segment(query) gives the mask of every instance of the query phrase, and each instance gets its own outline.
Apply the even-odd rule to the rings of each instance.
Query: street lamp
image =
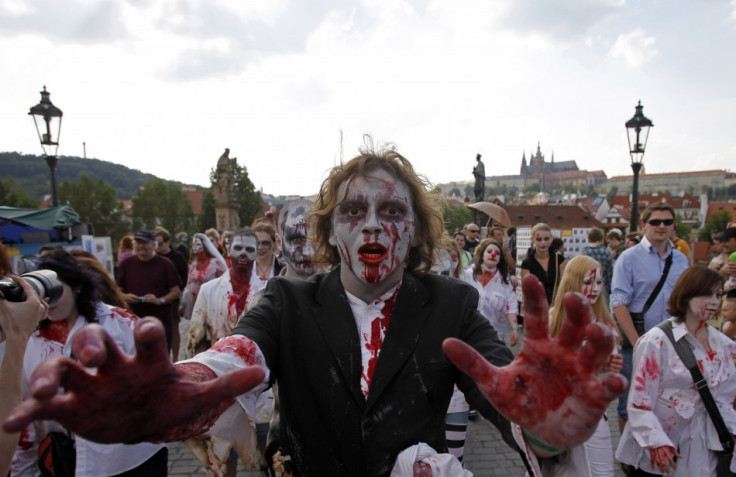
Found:
[[[633,117],[625,123],[628,138],[629,148],[631,159],[631,166],[634,174],[633,185],[633,199],[631,221],[631,231],[637,231],[639,222],[639,214],[638,207],[639,197],[638,185],[640,172],[643,165],[643,160],[650,127],[653,127],[653,122],[644,116],[642,111],[643,107],[640,100],[635,108],[635,113]]]
[[[44,151],[45,159],[51,173],[52,203],[54,207],[59,205],[58,201],[55,170],[58,160],[57,154],[59,142],[61,123],[63,112],[58,108],[52,104],[49,98],[50,94],[44,86],[41,92],[41,99],[40,103],[30,108],[29,114],[33,117],[39,140]]]

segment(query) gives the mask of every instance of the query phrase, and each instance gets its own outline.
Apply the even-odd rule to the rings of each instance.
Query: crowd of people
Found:
[[[64,291],[56,303],[40,301],[22,279],[14,278],[27,294],[23,303],[0,300],[0,328],[7,343],[1,370],[0,417],[8,417],[0,441],[0,476],[58,475],[69,464],[77,475],[167,476],[166,440],[183,440],[212,475],[235,475],[238,459],[268,475],[461,475],[466,427],[474,410],[493,423],[533,476],[613,476],[618,464],[630,475],[722,475],[732,463],[720,458],[726,444],[720,431],[725,426],[732,442],[736,427],[736,298],[727,281],[736,274],[736,228],[729,228],[716,238],[720,251],[708,266],[692,266],[673,237],[675,212],[666,204],[652,204],[642,213],[641,234],[591,228],[584,253],[568,259],[547,223],[533,225],[530,247],[518,265],[516,229],[470,223],[450,236],[423,180],[404,157],[391,148],[366,151],[330,172],[314,203],[301,199],[285,203],[275,223],[263,218],[240,230],[202,233],[172,235],[167,229],[141,230],[120,240],[115,282],[89,253],[59,249],[43,251],[37,268],[55,271]],[[717,422],[684,363],[677,342],[691,348],[722,421]],[[617,449],[613,447],[606,407],[616,396],[622,436]],[[723,331],[707,323],[722,313]],[[180,320],[186,320],[187,335],[179,337]],[[2,275],[11,273],[4,257]],[[516,289],[524,290],[522,307]]]

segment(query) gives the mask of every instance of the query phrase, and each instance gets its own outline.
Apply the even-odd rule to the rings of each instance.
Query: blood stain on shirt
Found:
[[[50,321],[44,322],[39,326],[39,336],[50,341],[54,341],[65,344],[68,338],[69,333],[68,324],[66,320],[55,322]]]
[[[370,387],[380,351],[382,346],[386,331],[389,325],[396,299],[396,292],[391,297],[386,300],[380,314],[382,315],[372,320],[371,324],[370,337],[366,336],[366,342],[365,347],[371,354],[367,368],[363,373],[363,378],[366,383],[366,396]]]
[[[649,380],[655,380],[659,378],[660,370],[658,363],[652,355],[644,357],[644,361],[639,373],[635,378],[634,390],[642,392],[646,390],[646,382]]]
[[[210,350],[230,354],[239,358],[246,364],[251,365],[262,365],[262,360],[257,345],[251,340],[244,336],[234,335],[219,340]]]

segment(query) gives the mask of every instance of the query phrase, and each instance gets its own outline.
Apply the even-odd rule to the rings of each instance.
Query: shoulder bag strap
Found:
[[[734,447],[734,438],[729,431],[723,419],[706,381],[699,368],[691,348],[684,338],[679,341],[675,341],[672,329],[672,321],[666,320],[658,325],[669,339],[682,362],[687,367],[691,374],[696,387],[712,421],[716,429],[724,451],[731,451]]]
[[[647,300],[642,311],[641,310],[642,315],[645,315],[649,309],[660,292],[665,282],[672,264],[673,258],[673,253],[671,252],[665,262],[665,267],[662,275],[659,281]]]

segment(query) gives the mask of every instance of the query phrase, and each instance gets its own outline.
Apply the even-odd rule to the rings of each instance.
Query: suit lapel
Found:
[[[358,332],[354,317],[346,295],[339,278],[339,268],[327,274],[318,291],[316,299],[317,305],[312,310],[315,320],[330,351],[337,361],[343,380],[349,388],[351,393],[362,409],[365,405],[365,399],[360,389],[361,357]]]
[[[404,271],[403,280],[396,301],[387,332],[378,358],[366,404],[366,410],[370,409],[408,359],[413,353],[419,337],[419,332],[423,325],[429,312],[429,307],[427,306],[428,294],[424,286],[409,273]]]

